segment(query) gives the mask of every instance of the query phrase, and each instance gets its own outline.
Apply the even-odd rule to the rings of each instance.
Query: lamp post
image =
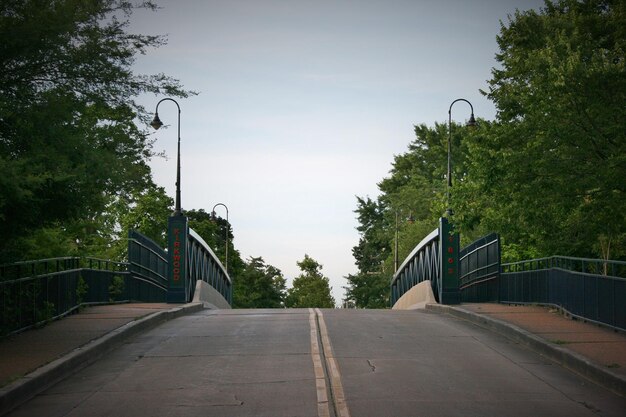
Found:
[[[402,209],[395,210],[395,231],[394,254],[394,274],[398,271],[399,256],[399,251],[398,247],[399,237],[399,215]],[[411,224],[415,221],[411,213],[408,220]]]
[[[228,246],[229,230],[230,225],[229,220],[229,212],[228,208],[225,204],[221,203],[216,203],[218,204],[215,204],[212,210],[212,214],[211,214],[214,219],[216,218],[215,208],[219,206],[223,206],[226,210],[226,218],[227,224],[225,242],[226,240],[225,257],[225,265],[226,273],[228,273],[228,250],[229,244]]]
[[[469,104],[471,110],[471,114],[470,118],[466,124],[466,126],[470,127],[474,127],[477,125],[476,121],[474,117],[473,106],[467,99],[460,98],[453,101],[450,106],[449,111],[448,139],[447,148],[448,155],[447,168],[447,210],[446,212],[449,217],[453,216],[452,210],[450,206],[450,190],[452,186],[451,167],[451,141],[452,137],[451,132],[451,113],[452,107],[455,103],[459,101],[463,101]]]
[[[159,118],[158,113],[158,108],[161,102],[166,101],[171,101],[175,103],[178,109],[178,137],[177,160],[177,169],[176,188],[176,192],[175,207],[174,216],[182,216],[181,203],[180,176],[181,167],[180,158],[180,114],[181,112],[179,104],[172,98],[164,98],[159,101],[156,106],[155,115],[153,120],[150,125],[156,130],[157,130],[164,125]]]

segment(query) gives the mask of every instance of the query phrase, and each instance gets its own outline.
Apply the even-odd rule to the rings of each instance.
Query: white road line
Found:
[[[331,345],[323,315],[319,308],[314,309],[318,318],[323,350],[328,372],[330,373],[329,377],[335,409],[338,414],[338,417],[350,417],[349,410],[346,401],[341,379],[339,368]]]
[[[310,307],[309,312],[310,333],[311,343],[311,354],[315,373],[316,383],[318,417],[330,417],[330,413],[326,382],[323,364],[322,362],[318,340],[318,329],[315,311]]]

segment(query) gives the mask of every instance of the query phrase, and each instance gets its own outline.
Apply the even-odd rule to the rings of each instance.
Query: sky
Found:
[[[244,259],[261,256],[266,262],[282,270],[289,284],[300,272],[297,263],[307,254],[323,265],[322,273],[329,278],[336,304],[342,303],[347,274],[357,273],[351,249],[358,244],[355,196],[376,198],[380,194],[377,185],[389,172],[395,155],[404,153],[414,137],[414,125],[447,123],[449,106],[457,97],[471,101],[476,117],[493,120],[497,109],[479,90],[486,90],[498,49],[496,36],[515,10],[540,9],[544,0],[205,0],[155,0],[161,9],[156,12],[138,11],[131,16],[130,32],[167,36],[167,44],[138,58],[133,68],[139,74],[164,73],[180,80],[185,88],[199,92],[196,96],[177,100],[181,109],[181,208],[210,211],[218,202],[228,206],[235,247]],[[151,159],[154,181],[175,196],[177,111],[174,103],[164,101],[159,108],[159,117],[169,128],[154,133],[156,152],[164,151],[168,158]],[[453,107],[452,120],[461,123],[469,118],[470,110],[462,101]],[[163,97],[141,96],[138,101],[150,110]],[[215,210],[222,218],[227,216],[222,206]]]

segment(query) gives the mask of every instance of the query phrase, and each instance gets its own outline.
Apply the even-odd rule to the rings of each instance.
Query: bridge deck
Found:
[[[508,415],[513,416],[560,415],[623,416],[626,400],[583,379],[503,337],[453,317],[426,311],[314,310],[205,310],[167,322],[129,339],[125,343],[96,362],[40,394],[13,412],[15,416],[56,415],[89,415],[318,416]],[[576,347],[580,339],[596,332],[576,330],[560,331],[558,326],[590,325],[565,319],[544,309],[533,312],[516,306],[518,313],[506,312],[500,306],[484,305],[463,307],[514,321],[521,327],[524,316],[550,315],[550,332],[545,335],[567,349]],[[39,336],[59,327],[62,321],[0,342],[1,367],[28,357]],[[613,337],[601,337],[595,345],[626,349],[626,335],[609,332]],[[69,330],[44,343],[63,342],[67,352],[78,346],[70,347],[76,333]],[[124,306],[99,307],[112,323],[115,309],[136,307]],[[136,308],[134,314],[121,314],[127,322],[146,313]],[[625,367],[611,361],[612,370],[623,373]],[[82,315],[92,314],[95,329],[97,315],[87,309]],[[601,355],[597,363],[615,360]],[[322,370],[316,369],[316,350]],[[601,348],[584,352],[591,357]],[[84,326],[89,317],[84,316],[79,323]]]

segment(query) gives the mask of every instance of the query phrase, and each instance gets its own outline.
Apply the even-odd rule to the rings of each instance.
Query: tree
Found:
[[[498,232],[503,240],[502,255],[505,262],[554,255],[626,259],[626,141],[626,106],[626,64],[624,56],[626,49],[626,2],[611,0],[549,0],[541,11],[517,12],[501,30],[497,38],[500,50],[496,57],[500,65],[495,69],[486,94],[498,108],[497,119],[491,123],[482,119],[474,132],[452,126],[453,179],[451,206],[455,213],[453,221],[465,244],[489,232]],[[378,183],[381,194],[375,202],[358,200],[360,243],[353,250],[360,273],[349,278],[348,294],[366,305],[377,285],[366,273],[390,269],[392,253],[388,252],[378,260],[373,255],[393,245],[394,215],[403,207],[412,210],[416,221],[413,225],[401,225],[399,232],[400,260],[433,228],[445,209],[445,169],[447,125],[435,123],[434,129],[421,124],[415,128],[416,138],[405,153],[395,157],[390,176]],[[375,258],[379,268],[371,270]]]
[[[323,276],[321,272],[322,265],[307,255],[305,254],[304,260],[296,263],[302,272],[300,275],[293,280],[292,287],[288,290],[285,302],[286,307],[293,308],[306,308],[310,307],[325,308],[335,308],[335,302],[332,296],[328,278]]]
[[[189,218],[189,226],[202,237],[220,260],[225,267],[226,263],[226,238],[228,235],[228,271],[231,278],[237,277],[243,271],[245,264],[239,252],[234,246],[234,236],[231,225],[225,219],[218,216],[214,218],[213,216],[202,209],[197,210],[188,210],[183,213]]]
[[[359,308],[367,308],[372,309],[389,307],[390,285],[390,281],[388,276],[381,273],[366,273],[360,272],[357,274],[351,274],[347,276],[348,285],[346,288],[346,300],[353,303],[354,307]]]
[[[150,141],[146,131],[138,128],[135,120],[147,121],[146,111],[133,100],[139,94],[150,93],[184,97],[191,93],[182,89],[178,82],[162,74],[150,76],[134,74],[131,69],[135,56],[164,43],[161,37],[127,34],[128,19],[135,7],[156,9],[149,0],[136,7],[123,0],[74,1],[8,0],[0,6],[0,122],[0,234],[13,237],[0,242],[0,260],[7,262],[28,258],[26,241],[35,237],[45,229],[53,229],[71,242],[80,238],[73,234],[82,229],[81,225],[93,222],[119,197],[150,185],[150,170],[146,162],[152,154]]]
[[[395,272],[395,251],[396,227],[398,227],[398,259],[400,264],[422,238],[435,228],[439,218],[446,208],[445,193],[445,177],[447,153],[447,125],[436,124],[433,129],[423,125],[415,126],[416,139],[410,143],[406,153],[395,156],[390,176],[382,180],[378,186],[382,193],[377,200],[357,197],[357,218],[359,222],[357,229],[360,234],[359,244],[352,249],[359,270],[357,274],[348,276],[347,297],[356,307],[367,308],[379,308],[388,307],[391,278]],[[464,129],[455,129],[453,139],[455,146],[455,172],[461,179],[464,166],[461,149],[465,133]],[[405,221],[410,217],[412,222]]]
[[[470,159],[475,160],[489,154],[487,163],[473,163],[467,177],[475,190],[482,190],[479,198],[484,201],[492,200],[481,221],[503,233],[509,242],[532,248],[544,256],[557,254],[590,257],[604,256],[616,259],[626,256],[626,135],[624,124],[626,117],[626,73],[625,69],[626,33],[626,2],[611,0],[561,0],[554,2],[547,1],[542,11],[517,12],[507,26],[503,25],[498,38],[500,68],[493,70],[487,95],[498,108],[498,123],[492,127],[482,143],[476,142],[470,148]]]
[[[385,272],[381,270],[385,258],[389,256],[391,247],[384,231],[384,223],[385,219],[384,214],[384,204],[377,201],[372,200],[368,197],[364,199],[357,196],[357,218],[360,224],[356,229],[360,234],[359,244],[352,249],[356,264],[362,273]]]
[[[237,277],[237,281],[234,290],[233,303],[235,308],[280,308],[284,307],[284,301],[286,290],[286,281],[279,269],[271,265],[267,265],[261,257],[250,257],[247,261],[243,270]]]

